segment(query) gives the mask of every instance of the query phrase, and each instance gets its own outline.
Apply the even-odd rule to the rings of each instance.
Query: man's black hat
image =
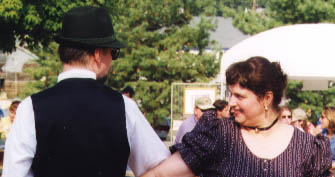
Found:
[[[92,47],[115,48],[125,48],[124,44],[117,40],[114,31],[110,16],[108,12],[105,8],[97,7],[78,7],[70,10],[64,15],[62,25],[62,30],[60,35],[56,37],[56,42],[65,45],[81,47]]]

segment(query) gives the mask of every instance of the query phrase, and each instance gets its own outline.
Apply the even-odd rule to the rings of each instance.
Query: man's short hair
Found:
[[[224,100],[216,100],[213,105],[215,105],[213,106],[217,109],[215,110],[219,110],[222,111],[228,104],[228,102]]]
[[[59,49],[58,47],[58,52],[60,59],[63,62],[61,63],[69,64],[74,62],[77,63],[86,64],[85,56],[88,55],[93,55],[95,50],[95,48],[88,48],[76,47],[68,46],[60,44]]]
[[[134,93],[134,89],[130,86],[126,86],[122,91],[122,93],[128,93],[130,97],[133,97],[135,92]]]
[[[107,54],[108,50],[107,48],[88,47],[81,47],[64,45],[60,44],[58,49],[58,53],[61,61],[66,64],[76,63],[81,64],[87,64],[88,60],[84,57],[87,55],[94,55],[95,50],[97,49],[101,49],[103,52],[103,54]]]

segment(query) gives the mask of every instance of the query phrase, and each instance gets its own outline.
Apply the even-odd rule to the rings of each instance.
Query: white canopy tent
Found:
[[[1,71],[7,72],[18,73],[22,72],[23,66],[26,62],[27,62],[31,60],[39,58],[26,49],[21,47],[17,47],[15,51],[11,53],[6,57],[6,61],[5,65],[1,68],[3,70]]]
[[[14,81],[15,82],[14,87],[14,92],[16,96],[18,92],[18,83],[17,79],[18,73],[21,73],[23,69],[24,64],[27,63],[27,62],[38,58],[37,56],[32,53],[28,50],[22,47],[18,46],[17,46],[16,50],[8,55],[7,57],[6,55],[6,62],[1,68],[1,69],[5,74],[6,75],[5,77],[6,79],[9,73],[14,73],[15,78]]]
[[[246,39],[231,48],[223,54],[221,64],[220,73],[222,84],[225,84],[225,70],[233,63],[245,60],[253,56],[261,56],[273,61],[279,61],[284,72],[285,72],[291,80],[302,80],[304,85],[304,90],[323,90],[327,89],[330,81],[335,79],[335,24],[300,24],[296,25],[283,26],[265,31]]]

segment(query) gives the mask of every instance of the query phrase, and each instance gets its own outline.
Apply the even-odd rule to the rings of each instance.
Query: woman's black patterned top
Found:
[[[206,111],[192,132],[187,133],[180,144],[177,144],[171,147],[171,152],[179,151],[183,159],[193,172],[197,175],[201,175],[205,177],[234,176],[238,177],[251,176],[262,176],[266,177],[279,176],[293,177],[298,176],[330,176],[329,170],[331,167],[331,155],[330,144],[328,138],[322,135],[315,137],[309,134],[302,132],[295,128],[293,136],[287,148],[280,155],[273,159],[263,159],[255,156],[248,148],[244,142],[240,130],[240,126],[231,119],[217,119],[214,111]]]

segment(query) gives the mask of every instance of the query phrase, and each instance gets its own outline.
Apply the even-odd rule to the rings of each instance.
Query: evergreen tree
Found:
[[[234,20],[233,24],[239,29],[246,34],[255,34],[275,27],[280,26],[287,24],[309,23],[313,23],[328,22],[333,23],[335,20],[335,1],[321,0],[269,0],[261,2],[265,9],[261,12],[257,12],[236,7],[232,6],[235,13],[230,13]],[[222,11],[226,10],[228,6],[221,7]]]
[[[50,87],[56,84],[58,75],[61,71],[61,63],[59,59],[58,58],[57,52],[58,46],[59,45],[54,42],[53,42],[47,47],[34,49],[33,51],[38,57],[38,59],[34,61],[38,64],[36,67],[31,67],[24,70],[27,73],[32,77],[33,81],[27,83],[26,85],[21,92],[20,97],[24,98],[34,93],[36,93],[40,91]]]
[[[116,28],[120,31],[119,36],[127,45],[126,49],[122,49],[122,58],[113,63],[112,70],[107,84],[116,89],[120,89],[128,85],[135,87],[135,99],[148,119],[155,125],[159,119],[169,116],[170,112],[170,87],[172,82],[194,82],[207,81],[218,73],[219,62],[214,55],[204,54],[205,47],[210,43],[209,38],[209,31],[216,28],[211,19],[202,18],[198,24],[189,25],[194,8],[188,1],[185,3],[179,0],[150,1],[146,0],[140,1],[134,0],[123,2],[122,11]],[[199,50],[199,56],[189,52],[193,49]],[[201,8],[195,7],[201,9],[206,9],[206,7]]]

